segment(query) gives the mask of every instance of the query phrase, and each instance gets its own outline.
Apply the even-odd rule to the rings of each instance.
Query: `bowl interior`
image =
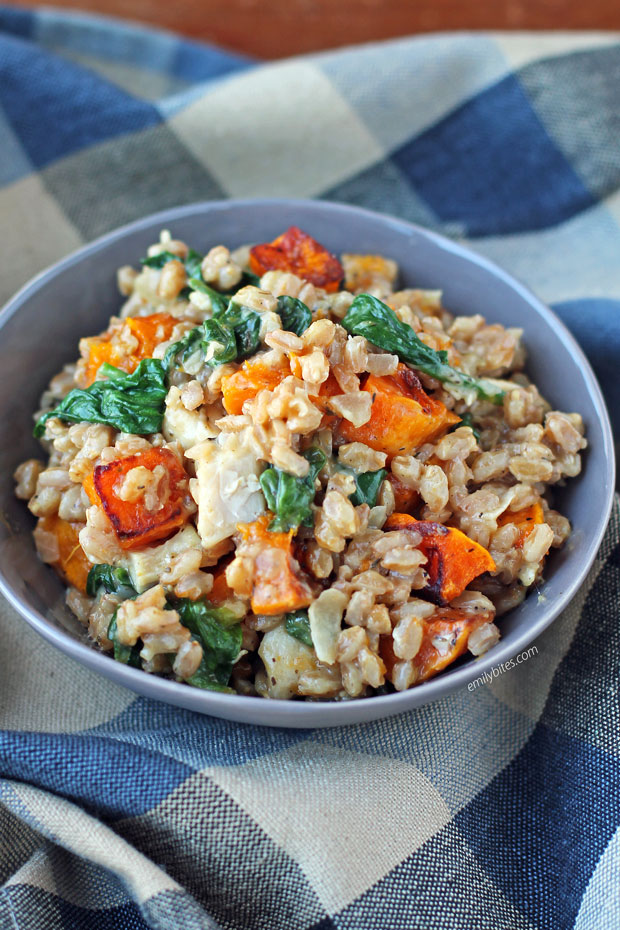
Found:
[[[294,726],[330,725],[371,719],[408,709],[462,686],[493,665],[508,658],[539,634],[574,594],[593,559],[608,518],[613,494],[613,447],[608,418],[598,386],[585,358],[559,320],[524,288],[491,264],[457,245],[404,222],[346,206],[316,202],[252,201],[196,204],[147,218],[101,238],[37,277],[8,304],[0,319],[0,504],[4,518],[0,523],[0,557],[2,590],[33,626],[67,653],[137,691],[207,713],[250,722]],[[445,305],[457,314],[483,314],[489,321],[523,328],[528,357],[527,370],[554,408],[583,414],[589,443],[581,476],[556,492],[555,505],[572,520],[573,533],[565,549],[552,553],[545,575],[544,600],[532,595],[521,606],[501,620],[502,641],[480,661],[469,661],[406,693],[343,703],[315,704],[267,701],[204,692],[128,669],[87,646],[82,628],[64,606],[64,589],[52,570],[38,562],[30,535],[34,521],[23,503],[14,499],[12,473],[21,460],[41,453],[31,434],[32,414],[50,377],[78,355],[78,338],[99,332],[120,306],[114,275],[118,266],[137,263],[164,227],[204,252],[219,242],[234,247],[249,242],[270,240],[292,223],[303,228],[333,251],[374,252],[394,258],[401,266],[401,285],[443,289]]]

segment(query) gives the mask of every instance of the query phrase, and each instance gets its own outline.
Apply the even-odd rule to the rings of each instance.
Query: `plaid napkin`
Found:
[[[472,693],[465,690],[412,713],[378,723],[316,731],[276,730],[228,723],[145,700],[90,673],[43,642],[6,605],[0,606],[2,657],[0,681],[0,927],[15,930],[108,930],[229,928],[235,930],[414,930],[420,928],[603,930],[620,926],[620,791],[618,685],[620,646],[620,526],[617,512],[587,582],[569,608],[536,643],[536,654]],[[97,235],[149,212],[198,199],[263,195],[325,197],[380,209],[465,239],[530,285],[562,315],[589,354],[617,417],[620,389],[616,371],[620,355],[620,43],[613,35],[457,35],[401,40],[259,66],[234,55],[165,34],[85,16],[0,9],[0,215],[3,227],[0,295],[4,299],[39,269]]]

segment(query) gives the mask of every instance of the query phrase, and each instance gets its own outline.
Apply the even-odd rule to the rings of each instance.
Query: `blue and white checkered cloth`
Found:
[[[366,725],[311,731],[265,729],[220,721],[138,698],[56,653],[5,605],[0,605],[0,928],[10,930],[200,930],[527,930],[613,930],[620,927],[620,528],[617,511],[595,565],[576,600],[536,644],[539,654],[472,693],[466,690],[407,715]],[[589,354],[619,426],[620,300],[620,40],[611,34],[453,35],[396,41],[263,65],[173,36],[90,17],[0,8],[0,217],[3,227],[0,298],[6,298],[34,272],[101,233],[152,211],[194,200],[241,196],[309,196],[350,202],[396,214],[463,239],[522,279],[558,310]]]

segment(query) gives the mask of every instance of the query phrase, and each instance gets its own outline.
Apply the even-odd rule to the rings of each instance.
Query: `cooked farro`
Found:
[[[118,270],[118,288],[126,300],[103,334],[80,340],[80,359],[57,375],[43,396],[36,428],[48,460],[29,459],[15,471],[16,492],[37,518],[34,539],[41,560],[54,566],[67,584],[67,603],[98,646],[119,661],[199,687],[279,699],[335,700],[362,697],[417,686],[467,652],[479,657],[500,640],[496,618],[514,607],[540,582],[549,550],[563,545],[570,533],[569,521],[552,508],[552,487],[578,475],[585,441],[581,415],[553,410],[525,374],[521,330],[486,322],[482,316],[455,316],[442,305],[440,291],[396,290],[398,266],[386,256],[346,254],[339,260],[294,226],[273,242],[234,251],[217,244],[203,257],[165,231],[137,270],[127,264]]]

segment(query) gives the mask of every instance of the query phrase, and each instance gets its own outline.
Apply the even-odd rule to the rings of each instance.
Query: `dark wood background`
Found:
[[[458,0],[54,0],[54,6],[85,10],[135,20],[176,31],[190,37],[214,42],[230,49],[265,58],[275,58],[355,43],[426,32],[456,30],[620,29],[620,0]],[[13,0],[14,4],[25,6],[35,5],[29,0]]]

